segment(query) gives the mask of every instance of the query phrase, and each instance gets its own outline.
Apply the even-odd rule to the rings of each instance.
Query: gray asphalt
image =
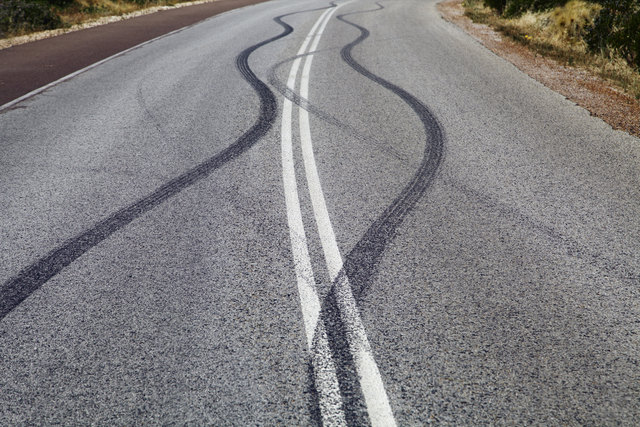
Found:
[[[255,46],[284,32],[276,16],[330,6],[329,2],[277,0],[223,14],[115,58],[0,113],[0,300],[6,309],[0,324],[0,425],[316,425],[320,422],[291,252],[282,178],[279,117],[291,59],[322,10],[311,11],[282,18],[294,31],[261,46]],[[434,1],[404,0],[356,0],[341,7],[327,24],[311,69],[309,108],[316,159],[337,241],[352,280],[358,307],[398,425],[639,425],[640,413],[640,140],[612,128],[527,76],[439,17]],[[184,185],[172,181],[238,144],[264,110],[259,92],[237,68],[237,57],[253,45],[247,64],[278,101],[272,126],[234,157],[222,160]],[[442,133],[443,153],[418,193],[406,191],[433,145],[416,110],[380,80],[393,84],[426,107]],[[326,302],[329,285],[299,151],[295,150],[301,201],[314,271]],[[348,421],[368,424],[360,393],[343,389]],[[350,50],[354,61],[381,81],[374,81],[344,60],[344,48],[363,34],[354,24],[371,32]],[[333,344],[343,381],[352,381],[351,368]],[[173,192],[156,203],[139,204],[169,186]],[[93,231],[101,236],[83,247],[78,242]],[[29,289],[21,300],[14,297],[16,283]],[[45,264],[59,263],[45,279]],[[402,214],[384,216],[395,205]]]

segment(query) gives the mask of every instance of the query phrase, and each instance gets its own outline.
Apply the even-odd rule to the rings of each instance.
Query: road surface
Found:
[[[124,53],[0,111],[0,425],[481,425],[636,425],[640,423],[640,147],[638,139],[617,131],[515,69],[439,16],[432,0],[273,1],[222,14]]]

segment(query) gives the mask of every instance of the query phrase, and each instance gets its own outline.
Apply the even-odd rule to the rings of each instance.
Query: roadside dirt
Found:
[[[458,26],[496,54],[511,62],[519,69],[551,89],[561,94],[578,105],[586,109],[594,116],[599,117],[615,129],[622,130],[640,138],[640,102],[616,88],[603,79],[585,70],[564,66],[551,59],[540,56],[521,45],[503,36],[486,25],[474,23],[471,19],[465,16],[461,0],[448,0],[437,5],[439,11],[446,20]]]

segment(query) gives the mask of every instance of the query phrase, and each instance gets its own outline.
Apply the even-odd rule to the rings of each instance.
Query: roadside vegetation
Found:
[[[22,35],[38,31],[69,27],[93,19],[105,16],[120,15],[155,6],[170,6],[187,0],[0,0],[0,38]]]
[[[596,0],[592,1],[574,0],[464,0],[465,12],[473,21],[489,25],[516,41],[527,46],[539,54],[549,56],[567,65],[585,67],[617,85],[640,100],[640,0]]]

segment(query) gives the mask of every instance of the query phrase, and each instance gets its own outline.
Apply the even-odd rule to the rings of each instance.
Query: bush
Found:
[[[60,8],[63,8],[68,6],[74,3],[76,1],[74,0],[39,0],[42,2],[46,4]]]
[[[496,10],[497,12],[501,14],[503,13],[506,6],[507,0],[484,0],[484,3],[486,6]]]
[[[517,16],[527,11],[540,11],[550,9],[557,6],[561,6],[567,3],[568,0],[484,0],[485,5],[494,9],[500,13],[509,16]]]
[[[640,0],[601,0],[603,8],[585,36],[585,40],[592,51],[606,53],[616,52],[626,59],[628,63],[637,69],[640,69]]]
[[[602,7],[598,4],[582,0],[571,0],[564,6],[554,8],[547,16],[545,20],[547,29],[550,33],[555,35],[564,42],[577,43],[581,43],[588,28],[593,24],[594,20],[598,15]]]
[[[558,6],[562,6],[566,4],[568,0],[508,0],[507,3],[504,14],[507,16],[518,16],[528,11],[536,12],[550,9]]]
[[[3,0],[0,3],[0,36],[4,36],[8,33],[14,33],[22,31],[36,31],[56,28],[61,25],[61,20],[59,16],[52,11],[51,7],[45,4],[31,0]]]

